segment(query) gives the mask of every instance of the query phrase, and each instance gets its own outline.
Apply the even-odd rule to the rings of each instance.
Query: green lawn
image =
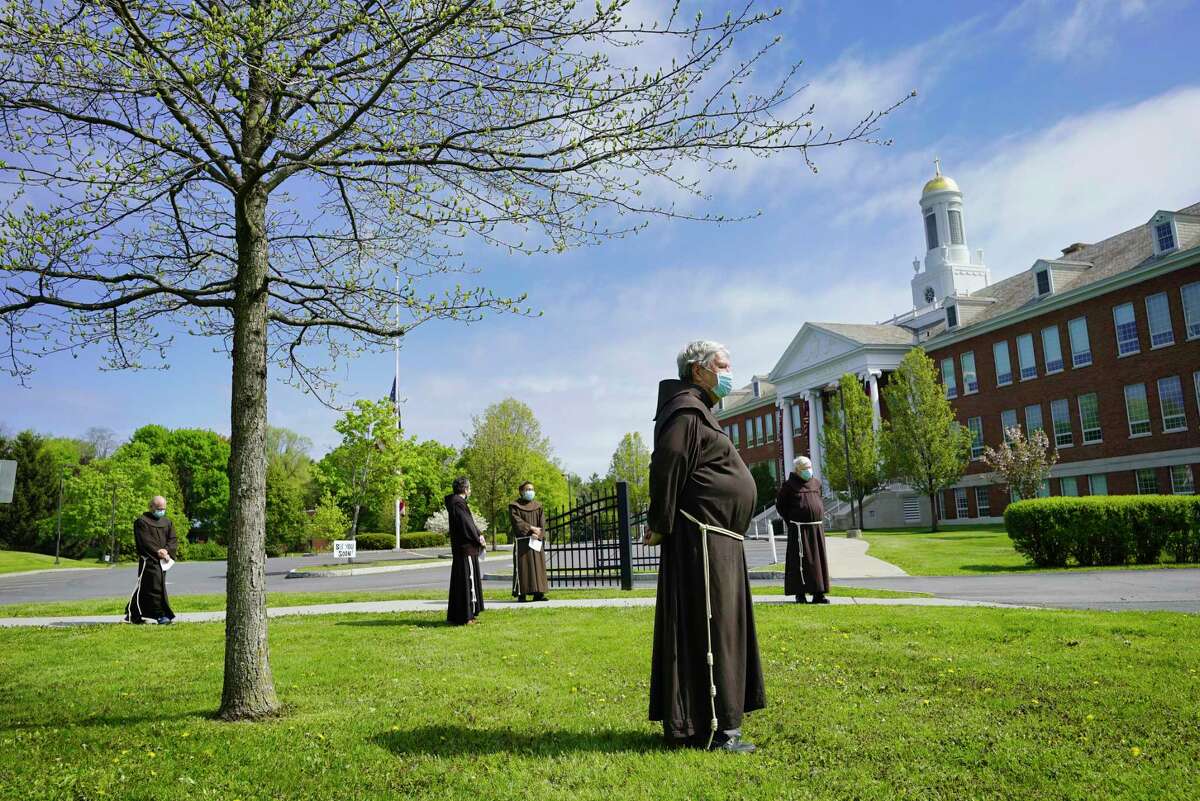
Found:
[[[865,530],[862,535],[869,544],[869,555],[897,565],[911,575],[973,575],[1003,572],[1070,570],[1113,570],[1146,569],[1198,566],[1167,563],[1152,565],[1124,565],[1120,566],[1047,568],[1034,566],[1016,551],[1003,525],[981,526],[940,526],[938,533],[931,533],[926,529],[897,529]]]
[[[29,552],[0,550],[0,574],[47,569],[78,568],[91,568],[106,567],[106,565],[92,561],[83,561],[61,558],[58,565],[54,564],[54,556]]]
[[[656,726],[645,719],[652,610],[608,608],[485,613],[480,627],[448,628],[432,613],[275,620],[271,630],[272,663],[286,715],[266,723],[229,725],[210,718],[220,695],[223,625],[0,630],[0,799],[570,799],[978,799],[1189,799],[1200,795],[1200,618],[1180,614],[843,607],[757,609],[769,707],[747,719],[744,733],[762,749],[750,757],[662,750]]]
[[[296,568],[297,572],[329,571],[336,571],[374,567],[406,565],[450,564],[450,559],[434,557],[432,558],[418,558],[370,561],[362,561],[350,563],[342,562],[319,565],[309,565]]]
[[[268,593],[268,604],[272,607],[397,600],[444,600],[448,592],[441,590],[408,590],[402,591],[279,592]],[[11,604],[0,604],[0,617],[28,617],[113,615],[122,613],[128,597],[115,597],[84,600]],[[616,589],[551,589],[551,598],[597,598],[654,597],[656,592],[653,587],[640,587],[627,592]],[[171,597],[171,606],[176,613],[225,610],[227,597],[223,594],[196,594]],[[830,596],[870,598],[930,597],[926,594],[836,586],[831,589]],[[777,585],[756,586],[752,588],[755,595],[782,595],[782,587]],[[511,593],[505,590],[485,590],[485,600],[512,600]]]

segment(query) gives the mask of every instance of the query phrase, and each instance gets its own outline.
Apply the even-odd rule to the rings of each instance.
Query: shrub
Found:
[[[448,544],[448,540],[445,534],[427,531],[420,531],[401,534],[400,543],[402,548],[423,548],[444,546]]]
[[[429,531],[437,533],[448,533],[449,529],[448,515],[447,511],[443,508],[431,515],[426,522],[426,526]],[[488,527],[486,517],[473,508],[469,508],[480,532],[486,534]]]
[[[1200,561],[1200,497],[1190,496],[1142,496],[1053,497],[1018,501],[1009,505],[1004,514],[1006,527],[1016,549],[1038,566],[1062,567],[1072,560],[1080,566],[1158,563],[1166,549],[1178,562]]]
[[[359,533],[356,538],[358,550],[391,550],[395,544],[395,538],[394,534],[379,533]]]
[[[210,541],[202,543],[187,543],[186,561],[222,561],[227,559],[227,550],[225,546]]]

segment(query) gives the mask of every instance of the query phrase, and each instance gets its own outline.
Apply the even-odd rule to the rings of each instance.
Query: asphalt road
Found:
[[[837,580],[839,585],[927,593],[943,598],[1063,608],[1119,610],[1161,610],[1200,612],[1200,569],[1183,569],[1022,572],[960,577],[907,577]],[[43,572],[14,576],[0,576],[0,617],[4,604],[117,597],[131,593],[136,577],[133,565],[107,569]],[[268,591],[308,592],[375,590],[444,589],[447,585],[449,560],[423,568],[380,574],[327,578],[287,579],[287,572],[299,566],[331,563],[328,555],[316,557],[273,558],[267,561],[267,587]],[[225,564],[221,562],[179,562],[168,574],[169,591],[175,595],[221,593],[225,591]],[[747,562],[751,567],[772,563],[772,556],[767,542],[746,542]],[[484,567],[487,572],[509,571],[510,557],[508,550],[488,554]],[[364,563],[398,557],[393,552],[372,552],[356,560]],[[506,588],[508,581],[487,582],[490,588]],[[653,583],[651,575],[638,575],[638,584]]]
[[[1200,612],[1200,569],[1184,568],[1167,569],[1022,572],[977,576],[880,578],[838,581],[842,584],[858,587],[929,593],[939,597],[1050,607],[1121,611],[1134,609]]]

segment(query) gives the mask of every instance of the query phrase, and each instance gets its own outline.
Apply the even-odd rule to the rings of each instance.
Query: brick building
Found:
[[[1001,444],[1004,427],[1043,428],[1057,447],[1059,459],[1043,492],[1054,495],[1121,494],[1140,492],[1193,494],[1200,465],[1200,203],[1175,211],[1158,211],[1145,224],[1093,244],[1075,243],[1063,249],[1061,257],[1036,260],[1031,268],[994,283],[982,251],[969,248],[963,192],[937,165],[936,175],[925,184],[919,201],[926,243],[925,259],[913,261],[912,309],[878,324],[804,323],[768,375],[726,399],[717,415],[748,464],[774,459],[781,480],[796,454],[810,455],[819,477],[824,468],[819,435],[841,374],[857,375],[872,402],[876,427],[882,418],[880,391],[907,351],[919,345],[937,362],[959,421],[977,434],[965,478],[938,499],[940,518],[998,519],[1010,499],[981,460],[984,446]],[[928,523],[928,501],[899,484],[875,495],[865,506],[868,525]]]
[[[1056,447],[1059,458],[1043,491],[1049,495],[1161,493],[1193,494],[1200,465],[1200,203],[1177,211],[1158,211],[1145,224],[1093,244],[1072,244],[1056,259],[1038,259],[1030,269],[965,296],[950,296],[944,302],[945,323],[921,344],[938,365],[959,420],[977,435],[972,456],[981,456],[984,445],[999,446],[1005,428],[1019,425],[1025,433],[1041,427]],[[986,465],[976,457],[963,480],[940,499],[946,518],[994,517],[1002,513],[1010,498],[990,479]]]

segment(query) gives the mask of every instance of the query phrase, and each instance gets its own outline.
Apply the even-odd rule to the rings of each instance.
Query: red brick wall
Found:
[[[985,445],[997,446],[1002,438],[1000,414],[1005,409],[1016,409],[1019,424],[1024,428],[1024,407],[1040,402],[1045,429],[1053,442],[1050,401],[1063,398],[1070,402],[1073,446],[1059,449],[1059,463],[1157,452],[1200,445],[1200,416],[1193,376],[1200,367],[1200,339],[1187,340],[1179,287],[1200,280],[1200,265],[1193,266],[1057,310],[929,352],[940,367],[941,358],[954,357],[957,385],[962,393],[961,353],[974,351],[981,391],[952,400],[959,421],[965,425],[969,417],[982,416]],[[1179,375],[1184,390],[1187,430],[1164,434],[1156,380]],[[1151,350],[1145,298],[1160,291],[1167,294],[1175,344]],[[1152,435],[1130,438],[1123,387],[1144,382],[1150,410]],[[1112,307],[1128,302],[1134,305],[1141,349],[1138,353],[1118,358]],[[1072,368],[1067,321],[1086,315],[1093,363],[1082,368]],[[1103,442],[1083,445],[1077,401],[1079,395],[1096,392]],[[1062,372],[1046,376],[1040,330],[1051,325],[1057,325],[1065,364]],[[1033,335],[1038,378],[1020,381],[1016,336],[1027,333]],[[1013,384],[997,388],[992,345],[999,340],[1008,340],[1014,378]],[[1136,493],[1134,473],[1129,469],[1106,474],[1109,494]],[[995,487],[991,493],[993,515],[1001,513],[1008,494]],[[1159,469],[1159,492],[1171,492],[1169,470]],[[944,499],[947,518],[954,517],[953,492],[948,490]],[[989,472],[983,461],[972,461],[967,474]],[[1079,477],[1080,495],[1087,494],[1087,477]],[[1059,481],[1052,480],[1052,494],[1060,494]],[[968,499],[975,514],[973,490],[968,490]]]

